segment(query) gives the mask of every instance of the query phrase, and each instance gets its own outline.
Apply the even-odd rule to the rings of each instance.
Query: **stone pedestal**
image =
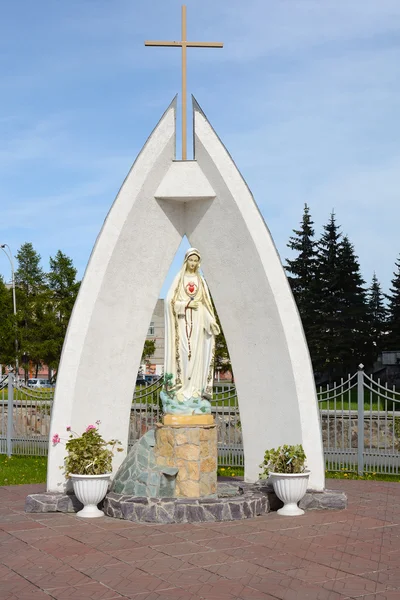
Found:
[[[176,497],[190,498],[211,497],[216,496],[217,486],[217,432],[215,424],[189,424],[187,417],[181,425],[176,420],[174,425],[157,424],[155,435],[156,439],[155,454],[157,464],[177,467],[179,471],[176,477],[176,486],[175,491]]]

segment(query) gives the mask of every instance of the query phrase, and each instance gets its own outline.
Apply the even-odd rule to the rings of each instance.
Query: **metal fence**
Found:
[[[400,463],[400,392],[393,386],[381,383],[380,379],[365,374],[361,364],[358,372],[334,385],[318,389],[318,396],[325,458],[328,470],[335,471],[345,470],[358,472],[359,474],[370,473],[398,474]]]
[[[346,470],[362,473],[377,473],[398,474],[400,465],[400,392],[367,374],[360,368],[358,372],[335,384],[322,387],[317,389],[324,451],[327,469],[333,471]],[[50,416],[54,389],[34,389],[15,384],[12,375],[0,381],[0,453],[38,455],[46,455],[50,430]],[[217,425],[219,465],[237,468],[244,465],[243,443],[237,395],[235,385],[219,383],[214,386],[212,410]],[[162,412],[160,397],[162,379],[138,389],[134,393],[131,411],[128,442],[130,446],[161,419]]]
[[[54,388],[30,388],[22,384],[17,384],[12,373],[0,382],[0,453],[11,455],[16,454],[43,456],[47,455],[50,426],[50,418],[54,392]]]
[[[218,433],[218,453],[220,466],[243,466],[243,446],[237,395],[235,385],[219,383],[214,386],[212,405],[212,414],[214,415]],[[129,432],[129,447],[147,431],[153,428],[160,419],[162,414],[162,410],[159,395],[162,388],[162,378],[148,386],[140,388],[135,392],[132,405]]]

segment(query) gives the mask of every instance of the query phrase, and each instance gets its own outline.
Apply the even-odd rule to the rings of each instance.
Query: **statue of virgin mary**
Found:
[[[211,405],[209,401],[212,397],[214,351],[215,347],[215,337],[220,331],[216,319],[207,284],[199,271],[201,257],[198,249],[190,248],[186,253],[183,265],[173,282],[168,292],[165,303],[165,343],[164,386],[160,395],[162,400],[164,413],[188,415],[193,414],[206,414],[211,412]]]

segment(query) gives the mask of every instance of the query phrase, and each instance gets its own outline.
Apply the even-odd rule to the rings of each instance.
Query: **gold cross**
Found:
[[[186,90],[186,85],[187,47],[223,48],[223,43],[217,42],[189,42],[186,38],[186,6],[182,5],[182,41],[145,41],[145,46],[182,47],[182,160],[187,160],[187,122],[186,105],[187,101]]]

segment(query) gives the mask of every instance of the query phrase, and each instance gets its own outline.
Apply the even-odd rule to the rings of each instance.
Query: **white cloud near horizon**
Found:
[[[188,34],[191,39],[224,41],[224,50],[189,50],[189,91],[194,94],[248,182],[283,259],[289,254],[286,244],[293,228],[298,226],[305,201],[310,205],[318,236],[334,208],[338,222],[354,244],[367,284],[375,271],[387,292],[400,248],[398,232],[400,173],[400,123],[397,115],[400,98],[400,2],[396,0],[250,0],[188,1]],[[123,180],[154,125],[180,87],[180,52],[175,49],[144,48],[144,39],[174,39],[180,36],[180,3],[176,0],[113,0],[71,0],[68,4],[44,0],[40,3],[20,0],[5,7],[0,31],[3,71],[0,87],[0,180],[2,185],[0,239],[11,246],[15,254],[22,243],[30,240],[43,258],[44,267],[59,248],[72,257],[81,277],[97,235]],[[8,263],[0,260],[0,274],[8,278]]]

